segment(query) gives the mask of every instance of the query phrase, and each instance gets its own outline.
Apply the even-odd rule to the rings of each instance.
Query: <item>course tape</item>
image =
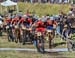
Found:
[[[36,49],[24,48],[0,48],[0,51],[6,51],[4,50],[8,51],[12,50],[19,51],[29,51],[36,52],[37,50]],[[68,51],[68,49],[66,48],[57,48],[53,49],[45,49],[45,51],[52,52],[61,52]]]

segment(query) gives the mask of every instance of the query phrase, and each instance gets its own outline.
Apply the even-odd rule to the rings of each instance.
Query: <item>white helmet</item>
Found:
[[[1,19],[2,19],[1,15],[0,18]]]
[[[24,18],[27,18],[27,15],[23,15]]]
[[[68,14],[72,14],[74,12],[70,11],[69,10]]]
[[[38,20],[41,20],[41,18],[38,18]]]
[[[50,17],[50,20],[54,20],[54,17]]]

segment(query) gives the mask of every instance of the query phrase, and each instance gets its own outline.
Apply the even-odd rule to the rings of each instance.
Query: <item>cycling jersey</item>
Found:
[[[22,22],[24,26],[29,27],[32,22],[32,20],[28,18],[25,19],[23,18],[19,21]]]
[[[46,28],[50,30],[52,30],[55,25],[56,25],[56,21],[48,19],[46,22]]]
[[[6,25],[10,25],[11,21],[11,19],[9,18],[7,18],[5,19]]]
[[[41,32],[45,30],[44,23],[40,20],[36,22],[37,27],[36,28],[35,30],[37,31],[41,31]]]
[[[18,20],[18,17],[16,15],[16,17],[12,19],[12,24],[14,24],[15,22],[15,25]]]
[[[21,18],[19,21],[21,24],[24,20],[24,18]]]

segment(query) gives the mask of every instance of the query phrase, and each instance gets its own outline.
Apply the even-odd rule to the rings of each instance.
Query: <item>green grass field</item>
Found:
[[[40,3],[33,3],[35,4],[27,3],[23,2],[25,3],[22,2],[20,2],[18,3],[19,11],[23,11],[21,12],[26,13],[26,12],[28,9],[31,13],[34,12],[38,15],[40,16],[48,14],[50,15],[53,14],[58,14],[58,12],[60,9],[64,11],[66,14],[68,12],[70,5],[68,4],[56,4],[44,3],[46,4]],[[4,6],[3,9],[4,11]],[[10,8],[11,8],[11,7],[10,6]],[[13,8],[13,7],[12,6],[12,8]]]
[[[75,52],[61,52],[49,53],[42,54],[37,52],[32,52],[20,51],[0,51],[0,58],[75,58]]]
[[[0,47],[5,48],[34,48],[36,47],[32,44],[21,45],[23,44],[21,43],[9,42],[8,41],[7,36],[3,36],[1,37],[0,38]],[[54,41],[54,45],[53,48],[66,48],[66,46],[65,41],[64,41],[59,38],[54,38],[53,43]],[[48,44],[49,45],[47,40],[46,42],[45,40],[45,48],[48,48]]]
[[[39,3],[41,4],[37,3],[33,4],[27,3],[18,3],[19,7],[19,11],[20,9],[24,14],[27,10],[28,8],[30,12],[34,12],[34,10],[36,14],[40,16],[42,15],[51,14],[49,15],[54,14],[58,14],[58,12],[60,9],[64,11],[65,13],[68,12],[70,5],[68,4],[48,4],[50,3],[43,4]]]
[[[23,11],[24,14],[28,8],[30,12],[36,11],[34,12],[39,15],[42,15],[51,14],[49,15],[54,14],[58,14],[58,12],[60,9],[64,11],[65,12],[67,12],[69,9],[69,5],[67,4],[50,4],[48,3],[44,4],[34,3],[36,4],[24,3],[18,3],[20,10]]]
[[[43,54],[36,52],[20,51],[0,51],[0,58],[75,58],[75,52],[56,52],[48,53],[48,52],[44,54]],[[27,45],[23,45],[19,43],[17,43],[17,44],[13,42],[8,42],[7,37],[6,36],[2,36],[1,38],[0,36],[0,47],[3,48],[35,48],[34,45],[30,44],[32,45],[25,44]],[[54,43],[58,43],[65,42],[63,41],[59,38],[55,38],[54,41]],[[66,46],[66,44],[62,44],[64,45],[58,45],[55,47],[52,48],[65,48]],[[45,47],[48,48],[47,44]]]

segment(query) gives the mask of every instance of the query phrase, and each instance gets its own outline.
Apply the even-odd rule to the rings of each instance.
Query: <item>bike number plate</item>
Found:
[[[42,35],[41,32],[37,32],[37,36],[41,36]]]
[[[47,30],[47,32],[52,32],[52,30]]]

